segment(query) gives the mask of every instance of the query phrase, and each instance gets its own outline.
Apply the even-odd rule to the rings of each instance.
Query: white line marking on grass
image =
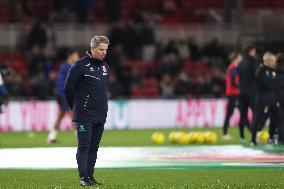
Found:
[[[99,149],[98,158],[96,168],[107,168],[156,167],[209,166],[252,166],[256,165],[273,166],[280,166],[284,167],[284,154],[279,154],[267,153],[258,149],[248,148],[238,145],[229,145],[225,146],[202,146],[158,147],[103,147]],[[76,155],[76,148],[72,147],[58,147],[56,148],[22,148],[0,149],[0,168],[49,168],[77,168]]]

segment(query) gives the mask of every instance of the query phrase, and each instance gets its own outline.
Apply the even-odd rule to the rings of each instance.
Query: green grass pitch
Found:
[[[97,187],[103,189],[125,189],[129,188],[134,189],[185,189],[226,189],[230,188],[235,189],[280,189],[284,188],[284,170],[230,170],[232,169],[224,170],[170,170],[120,169],[98,169],[96,175],[99,181],[103,183],[102,187]],[[80,188],[78,185],[77,171],[73,169],[57,170],[1,170],[0,168],[1,188],[13,189],[16,188],[32,188],[36,189],[43,188],[63,189],[74,188]]]
[[[97,169],[95,174],[97,179],[104,184],[97,188],[115,189],[123,189],[127,188],[136,189],[190,189],[190,188],[197,189],[226,189],[230,188],[235,189],[265,189],[276,188],[280,189],[284,188],[284,170],[280,168],[273,169],[269,168],[234,168],[219,168],[203,169],[193,168],[188,170],[178,169],[132,169],[128,168],[126,169]],[[27,189],[32,188],[51,188],[55,189],[72,188],[80,188],[78,185],[77,169],[43,169],[39,170],[35,169],[0,169],[0,189],[13,188],[23,188]],[[76,146],[76,141],[74,132],[60,132],[59,137],[59,142],[55,144],[49,145],[45,143],[47,135],[46,132],[33,133],[23,132],[21,133],[0,133],[0,148],[33,147],[45,147]],[[219,137],[221,136],[221,129],[164,129],[162,130],[157,129],[153,130],[106,130],[102,140],[102,146],[157,146],[151,142],[150,138],[152,133],[156,131],[162,131],[166,134],[173,130],[192,131],[202,131],[209,130],[217,132]],[[219,140],[217,145],[235,144],[239,144],[238,129],[232,128],[229,133],[234,137],[229,141],[225,141]],[[161,146],[175,146],[167,142]],[[246,133],[248,139],[250,134]]]
[[[219,128],[210,128],[206,129],[194,128],[185,128],[181,129],[160,129],[138,130],[105,130],[101,143],[101,146],[158,146],[153,144],[150,138],[152,133],[156,131],[162,131],[166,136],[172,131],[182,131],[186,132],[195,131],[213,131],[217,133],[219,138],[222,134],[222,130]],[[59,139],[58,143],[50,145],[46,143],[47,132],[33,132],[35,133],[27,132],[5,133],[0,133],[0,148],[30,147],[56,147],[77,146],[75,132],[68,131],[70,132],[59,132]],[[239,144],[239,136],[237,128],[232,128],[228,131],[233,137],[233,139],[226,141],[218,140],[217,145],[234,144]],[[161,146],[176,146],[176,144],[171,144],[167,141]],[[246,132],[247,140],[249,140],[249,134]]]

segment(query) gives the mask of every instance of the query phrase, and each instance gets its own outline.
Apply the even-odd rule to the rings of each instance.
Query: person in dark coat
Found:
[[[255,102],[255,96],[256,92],[255,81],[255,73],[258,66],[256,49],[254,46],[250,46],[246,48],[246,54],[244,58],[241,62],[238,67],[238,71],[240,79],[239,89],[240,89],[239,103],[240,109],[240,134],[241,142],[245,142],[244,129],[246,125],[250,132],[251,131],[249,122],[248,117],[248,111],[250,107],[254,112]]]
[[[257,132],[262,129],[268,117],[270,120],[269,133],[272,138],[276,131],[278,127],[280,112],[280,104],[277,96],[278,80],[279,79],[276,73],[277,62],[276,55],[270,52],[266,52],[263,57],[263,64],[260,65],[256,72],[256,99],[255,112],[252,130],[252,136],[251,141],[252,145],[257,145],[256,136]]]
[[[110,70],[108,65],[104,60],[108,49],[109,39],[105,36],[96,36],[91,39],[90,46],[90,51],[86,51],[86,56],[75,63],[70,69],[65,83],[64,90],[68,104],[72,112],[72,119],[75,124],[77,133],[78,145],[77,154],[76,156],[81,186],[91,186],[100,184],[93,177],[95,164],[97,157],[97,153],[102,135],[104,130],[104,125],[106,121],[108,108],[107,87],[108,79]]]
[[[279,128],[279,133],[278,131],[279,137],[279,141],[278,142],[282,144],[284,143],[284,54],[280,53],[278,53],[277,56],[278,64],[277,62],[277,67],[276,71],[277,75],[279,75],[277,82],[278,81],[277,87],[278,85],[277,95],[280,105],[280,118],[278,126]]]

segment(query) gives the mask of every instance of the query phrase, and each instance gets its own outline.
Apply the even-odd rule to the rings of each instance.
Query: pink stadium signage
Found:
[[[108,117],[106,125],[106,129],[136,129],[159,128],[169,128],[184,127],[188,128],[195,127],[221,127],[225,116],[226,100],[224,99],[178,99],[174,100],[132,100],[110,101],[109,104],[109,108]],[[56,115],[58,111],[58,107],[55,101],[12,101],[4,108],[4,112],[0,116],[0,132],[7,131],[45,131],[50,129],[55,121]],[[66,115],[61,124],[61,130],[70,130],[72,127],[70,116]],[[238,125],[239,113],[236,109],[229,123],[233,126]]]

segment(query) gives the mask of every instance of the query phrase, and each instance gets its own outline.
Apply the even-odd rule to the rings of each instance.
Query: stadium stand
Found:
[[[36,97],[34,89],[42,86],[34,87],[36,81],[43,77],[48,81],[43,90],[51,90],[46,92],[47,96],[40,98],[46,99],[53,96],[53,86],[56,73],[63,59],[64,49],[56,48],[56,37],[51,29],[46,26],[64,22],[104,24],[114,23],[108,29],[111,44],[107,60],[111,65],[114,76],[113,84],[117,85],[112,92],[116,95],[110,95],[111,98],[131,97],[135,98],[146,97],[161,97],[164,85],[162,81],[166,74],[170,74],[169,84],[172,88],[173,96],[209,95],[218,97],[224,95],[224,74],[227,63],[226,57],[233,48],[224,45],[216,38],[201,45],[196,43],[188,33],[188,40],[170,39],[161,44],[150,23],[160,26],[166,26],[176,24],[190,24],[194,27],[203,23],[212,23],[208,18],[209,10],[213,9],[219,14],[222,10],[225,3],[221,0],[189,0],[185,1],[179,0],[139,0],[135,1],[127,0],[122,1],[100,0],[93,1],[89,0],[79,1],[70,0],[67,7],[66,2],[53,0],[47,1],[37,0],[0,1],[0,24],[5,26],[10,24],[27,25],[34,23],[33,27],[29,28],[26,35],[17,40],[23,44],[13,50],[0,50],[0,59],[2,64],[7,64],[19,75],[17,85],[20,83],[25,92],[13,92],[11,96],[25,96]],[[244,2],[244,8],[249,11],[264,9],[284,9],[284,3],[280,0],[249,0]],[[150,58],[143,55],[146,47],[152,52]],[[229,6],[236,8],[236,4],[232,2]],[[10,82],[10,88],[17,88],[12,86],[15,82]],[[187,90],[179,90],[182,85]],[[33,18],[38,18],[37,23]],[[28,35],[32,36],[30,41]],[[218,88],[218,93],[214,90]],[[83,53],[85,49],[81,49]]]

